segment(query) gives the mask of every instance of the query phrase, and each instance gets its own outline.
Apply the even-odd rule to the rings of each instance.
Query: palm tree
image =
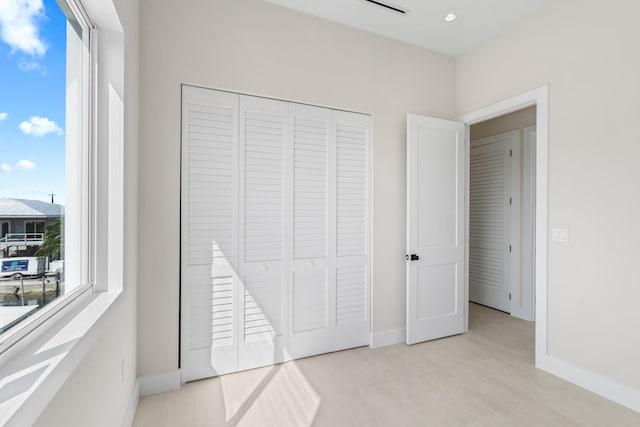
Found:
[[[59,259],[61,252],[61,239],[63,223],[61,219],[53,219],[44,230],[44,239],[42,244],[35,253],[38,256],[48,256],[50,260],[54,260]]]

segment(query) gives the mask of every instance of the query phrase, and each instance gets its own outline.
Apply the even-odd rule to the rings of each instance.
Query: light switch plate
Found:
[[[552,241],[557,242],[568,242],[569,239],[568,234],[568,229],[559,229],[555,228],[553,229],[552,230]]]

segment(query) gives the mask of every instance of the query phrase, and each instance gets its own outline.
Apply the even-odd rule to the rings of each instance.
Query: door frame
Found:
[[[548,356],[547,340],[548,332],[547,304],[548,284],[548,174],[549,130],[549,86],[545,85],[466,114],[460,116],[457,120],[464,122],[467,128],[465,145],[466,163],[466,177],[465,194],[467,206],[469,202],[469,174],[470,134],[469,129],[471,125],[501,116],[532,106],[536,105],[536,172],[535,181],[536,185],[535,194],[535,283],[533,288],[535,305],[535,364],[538,368]],[[466,302],[465,307],[465,328],[468,332],[468,324],[469,312],[468,308],[469,288],[468,266],[469,260],[468,244],[469,234],[465,233],[466,244],[465,253],[465,262],[467,266],[465,281]],[[469,209],[465,211],[466,230],[469,225]]]

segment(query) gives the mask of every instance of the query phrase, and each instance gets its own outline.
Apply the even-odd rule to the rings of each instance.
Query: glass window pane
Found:
[[[88,165],[87,132],[88,114],[87,89],[88,33],[78,22],[65,1],[45,0],[38,2],[7,0],[0,11],[0,68],[3,74],[0,83],[0,206],[0,335],[55,300],[88,283]]]

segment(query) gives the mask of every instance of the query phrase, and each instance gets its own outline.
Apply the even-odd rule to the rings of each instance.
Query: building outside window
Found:
[[[0,238],[0,258],[6,258],[20,256],[35,256],[44,241],[44,236],[48,226],[52,229],[59,228],[64,214],[64,206],[58,204],[41,201],[5,198],[0,200],[0,223],[2,227],[2,234]]]

